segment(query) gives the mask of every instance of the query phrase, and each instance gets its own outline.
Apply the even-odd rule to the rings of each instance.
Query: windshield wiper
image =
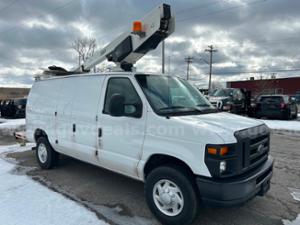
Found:
[[[176,106],[172,106],[168,107],[164,107],[157,110],[162,111],[168,110],[179,109],[187,109],[185,110],[184,111],[184,112],[193,111],[202,112],[202,110],[198,108],[194,107],[196,108],[192,107]]]
[[[201,107],[210,107],[210,105],[206,104],[199,104],[196,106]]]
[[[186,108],[188,107],[180,106],[168,106],[170,107],[165,107],[157,109],[160,111],[165,110],[178,109]]]

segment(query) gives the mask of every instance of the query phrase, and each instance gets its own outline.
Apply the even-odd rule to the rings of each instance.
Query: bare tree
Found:
[[[79,38],[75,40],[72,44],[72,48],[78,53],[78,62],[80,67],[81,65],[82,61],[83,63],[87,61],[89,58],[93,56],[97,47],[96,40],[95,38],[90,38],[84,37],[86,38]]]

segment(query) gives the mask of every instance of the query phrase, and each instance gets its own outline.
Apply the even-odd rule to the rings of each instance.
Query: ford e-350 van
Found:
[[[217,206],[229,206],[243,203],[258,195],[263,195],[268,191],[272,174],[273,160],[269,155],[270,147],[270,133],[268,127],[259,121],[216,110],[203,95],[185,80],[174,76],[142,74],[138,73],[114,72],[105,74],[82,74],[63,77],[57,77],[36,81],[33,86],[29,95],[26,114],[27,138],[37,143],[36,158],[42,169],[49,169],[57,164],[59,154],[64,154],[145,182],[145,193],[147,202],[154,215],[164,224],[189,224],[195,219],[199,203]]]

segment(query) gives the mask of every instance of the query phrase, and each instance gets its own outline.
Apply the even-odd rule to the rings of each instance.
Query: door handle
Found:
[[[75,134],[76,130],[76,124],[73,124],[73,131]]]
[[[98,128],[98,136],[99,138],[102,137],[102,128]]]

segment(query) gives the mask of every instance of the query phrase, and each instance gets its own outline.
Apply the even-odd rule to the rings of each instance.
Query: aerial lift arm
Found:
[[[175,25],[175,21],[171,14],[171,7],[166,4],[162,4],[153,10],[148,14],[140,21],[135,21],[133,24],[133,30],[125,32],[118,37],[105,47],[97,52],[90,58],[79,67],[74,70],[74,72],[87,72],[93,68],[98,64],[106,60],[116,63],[120,68],[126,71],[131,71],[132,66],[141,58],[150,51],[156,48],[158,44],[174,32]]]

